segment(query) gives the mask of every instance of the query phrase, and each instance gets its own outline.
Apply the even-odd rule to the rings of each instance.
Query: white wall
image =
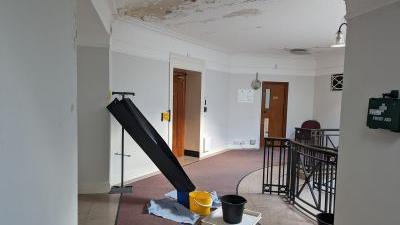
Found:
[[[341,99],[342,101],[342,91],[331,91],[330,85],[331,81],[331,75],[324,75],[315,77],[315,91],[314,114],[314,119],[320,122],[322,128],[331,128],[336,129],[340,127]]]
[[[333,54],[329,54],[321,55],[317,56],[316,65],[317,65],[315,81],[315,89],[314,112],[314,119],[320,122],[322,128],[340,128],[340,115],[341,109],[342,91],[331,91],[330,84],[331,86],[331,74],[339,74],[343,73],[344,61],[344,49],[339,49]]]
[[[49,0],[42,0],[20,1],[6,0],[0,2],[0,27],[2,31],[0,37],[1,46],[0,55],[0,101],[2,105],[0,112],[0,176],[2,180],[0,186],[0,212],[1,224],[30,225],[77,225],[77,144],[76,85],[76,51],[74,47],[74,16],[75,6],[74,1],[66,0],[53,1]]]
[[[168,141],[168,122],[161,122],[161,112],[166,111],[169,107],[169,66],[168,62],[143,58],[116,52],[111,52],[111,91],[133,91],[137,95],[132,99],[135,104],[165,140]],[[132,179],[157,171],[157,168],[143,151],[127,133],[125,136],[125,152],[133,156],[126,158],[126,176],[127,180]],[[119,183],[120,175],[120,157],[113,154],[121,151],[121,125],[111,116],[111,147],[110,151],[111,163],[111,184]]]
[[[261,90],[255,91],[255,96],[254,103],[239,103],[237,100],[238,89],[250,89],[251,81],[255,79],[255,75],[245,74],[231,74],[230,77],[229,102],[229,144],[231,145],[238,141],[245,141],[244,148],[258,148],[259,144],[260,134],[261,102]],[[314,86],[314,76],[278,76],[274,75],[260,74],[259,79],[262,81],[270,81],[289,82],[287,122],[287,132],[286,136],[289,138],[294,136],[294,128],[300,126],[302,122],[313,118]],[[256,140],[256,145],[252,146],[249,145],[250,138]],[[241,147],[236,144],[232,147]]]
[[[119,53],[113,51],[111,54],[111,90],[116,91],[134,91],[136,95],[133,99],[134,102],[167,143],[172,143],[168,141],[168,123],[160,120],[161,112],[168,110],[169,106],[169,63],[162,61]],[[229,74],[210,70],[206,70],[202,76],[204,80],[204,95],[207,100],[208,111],[203,120],[203,133],[206,138],[206,153],[201,152],[201,157],[227,148],[228,103],[226,100],[228,96]],[[126,179],[128,180],[137,178],[158,171],[155,166],[139,146],[127,135],[125,146],[127,155],[131,153],[132,157],[126,159]],[[118,122],[113,117],[111,120],[111,184],[115,184],[119,182],[120,172],[120,157],[113,154],[119,152],[121,147],[121,128]]]
[[[228,108],[229,104],[227,100],[229,95],[229,75],[228,73],[211,70],[206,70],[204,80],[205,86],[204,97],[207,102],[207,111],[204,115],[204,121],[203,132],[205,140],[205,144],[201,152],[200,156],[203,157],[208,155],[228,148],[228,124],[229,110]]]
[[[90,0],[98,13],[104,27],[107,32],[107,33],[111,33],[111,25],[114,19],[114,15],[117,13],[112,0]]]
[[[201,95],[201,73],[192,71],[188,71],[186,78],[186,90],[185,97],[186,95],[185,104],[185,130],[184,149],[194,151],[200,151],[200,143],[201,121],[201,104],[202,100]]]
[[[109,87],[109,48],[105,47],[97,47],[79,46],[77,51],[78,69],[78,103],[77,107],[78,113],[78,143],[79,153],[78,158],[79,164],[78,168],[79,176],[79,193],[107,193],[110,187],[109,180],[109,166],[110,156],[109,152],[110,140],[110,117],[106,107],[108,103]]]
[[[77,37],[78,45],[82,46],[103,47],[109,47],[110,43],[110,39],[109,35],[103,25],[99,15],[93,5],[91,0],[77,0],[77,29],[78,35]],[[103,1],[101,0],[95,0],[98,1]]]
[[[79,193],[107,193],[110,187],[109,180],[109,166],[110,156],[109,152],[110,140],[110,133],[109,114],[106,108],[108,102],[109,88],[109,36],[104,27],[95,9],[92,4],[91,0],[78,0],[78,40],[77,61],[78,93],[77,97],[78,127],[78,185]]]
[[[341,130],[341,146],[338,165],[339,171],[337,184],[336,225],[366,225],[379,224],[383,225],[400,224],[399,211],[400,196],[398,195],[400,183],[400,137],[398,133],[382,130],[373,130],[366,127],[368,104],[368,99],[372,97],[379,97],[383,93],[394,89],[399,90],[400,78],[399,72],[400,32],[398,25],[400,21],[400,2],[349,20],[345,67],[345,83],[343,95]]]

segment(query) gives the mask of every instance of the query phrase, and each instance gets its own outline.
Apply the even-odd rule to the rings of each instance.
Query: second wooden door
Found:
[[[261,119],[260,145],[261,149],[264,145],[264,137],[286,137],[286,125],[287,109],[288,87],[288,83],[280,82],[263,82],[262,89]]]

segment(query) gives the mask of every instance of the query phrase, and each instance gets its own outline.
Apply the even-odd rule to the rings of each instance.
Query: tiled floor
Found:
[[[250,174],[245,177],[239,184],[237,189],[238,193],[243,194],[262,194],[262,188],[260,184],[262,184],[262,170],[257,170]],[[318,196],[318,190],[310,190],[308,186],[305,186],[303,190],[298,197],[312,204],[314,203],[313,197],[311,192],[314,192],[314,196]],[[310,206],[299,201],[298,203],[303,207],[309,211],[315,214],[321,213]],[[273,174],[273,178],[274,176],[273,182],[278,185],[278,167],[274,165]],[[325,203],[325,194],[322,194],[320,200],[322,205],[326,204]],[[303,185],[304,180],[300,178],[300,185]],[[333,199],[329,199],[330,202]],[[264,195],[259,195],[262,196]]]
[[[290,205],[285,203],[279,196],[272,195],[252,194],[240,194],[248,200],[246,207],[247,209],[262,213],[262,218],[259,224],[264,225],[314,225],[317,223],[303,214],[298,211],[297,209]]]
[[[117,213],[119,200],[119,195],[99,194],[93,194],[89,195],[78,195],[78,225],[114,225]]]
[[[298,209],[291,205],[285,203],[281,197],[274,195],[262,194],[262,189],[260,184],[262,184],[262,170],[258,170],[244,177],[238,186],[238,193],[246,198],[248,201],[246,208],[262,213],[262,219],[260,222],[261,225],[290,225],[294,224],[299,225],[311,225],[316,224],[316,222],[299,211]],[[275,168],[274,171],[279,171]],[[276,173],[274,176],[277,176],[277,172]]]
[[[244,178],[242,179],[238,185],[237,190],[237,192],[242,194],[245,193],[260,193],[261,195],[262,191],[262,170],[258,170],[249,174]],[[275,169],[278,167],[274,167],[274,176],[277,176],[278,173],[276,172],[279,170]]]

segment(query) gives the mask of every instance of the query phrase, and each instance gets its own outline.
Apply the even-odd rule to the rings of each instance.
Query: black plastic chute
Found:
[[[162,173],[177,190],[181,192],[190,192],[195,190],[195,186],[187,175],[167,144],[159,134],[129,98],[120,99],[115,99],[106,107],[110,112],[122,126],[130,135],[148,156],[159,169]]]

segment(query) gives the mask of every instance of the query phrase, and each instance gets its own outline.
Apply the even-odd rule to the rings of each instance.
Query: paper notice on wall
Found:
[[[254,103],[254,90],[250,89],[239,89],[238,92],[238,102],[241,103]]]

